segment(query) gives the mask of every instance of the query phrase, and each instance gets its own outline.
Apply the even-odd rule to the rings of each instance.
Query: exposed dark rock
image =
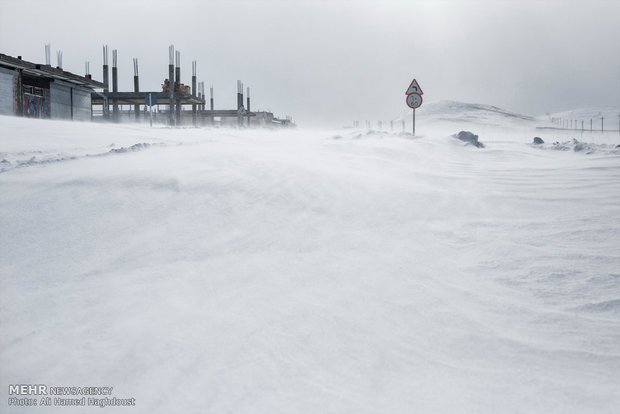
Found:
[[[457,134],[456,134],[452,136],[462,141],[475,146],[479,148],[484,148],[484,144],[478,140],[478,135],[476,135],[469,131],[461,131]]]
[[[533,144],[537,145],[544,144],[544,140],[542,138],[538,137],[534,137],[533,142]]]

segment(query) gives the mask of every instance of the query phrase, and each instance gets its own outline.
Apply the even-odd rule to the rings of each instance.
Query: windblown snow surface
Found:
[[[0,118],[0,394],[3,413],[91,412],[99,407],[9,407],[9,384],[44,384],[48,386],[113,386],[113,398],[135,398],[136,407],[107,407],[105,412],[168,413],[615,413],[620,411],[620,148],[620,136],[534,129],[538,121],[482,106],[457,109],[445,102],[418,114],[417,136],[376,131],[173,129]],[[485,148],[472,147],[449,136],[464,129],[477,133]],[[531,145],[533,136],[543,137],[545,144]]]

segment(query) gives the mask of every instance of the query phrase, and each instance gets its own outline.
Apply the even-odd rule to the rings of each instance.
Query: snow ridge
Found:
[[[83,158],[108,156],[114,154],[119,154],[144,150],[149,148],[154,145],[164,146],[164,144],[137,143],[128,147],[112,148],[107,152],[91,154],[75,155],[65,153],[53,154],[46,153],[43,151],[36,151],[22,152],[14,154],[8,153],[0,153],[0,174],[16,168],[30,167],[75,160]],[[29,158],[23,159],[24,155]]]

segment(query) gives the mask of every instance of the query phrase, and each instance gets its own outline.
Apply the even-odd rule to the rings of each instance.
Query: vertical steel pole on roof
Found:
[[[51,64],[51,45],[49,44],[45,44],[45,49],[46,65],[50,66]]]

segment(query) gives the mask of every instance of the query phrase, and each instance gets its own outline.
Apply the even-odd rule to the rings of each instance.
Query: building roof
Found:
[[[55,68],[49,65],[37,64],[6,55],[0,53],[0,66],[15,70],[21,69],[23,73],[31,76],[56,79],[93,89],[100,89],[106,87],[103,83],[84,76],[77,75],[73,73],[65,71],[60,68]]]

